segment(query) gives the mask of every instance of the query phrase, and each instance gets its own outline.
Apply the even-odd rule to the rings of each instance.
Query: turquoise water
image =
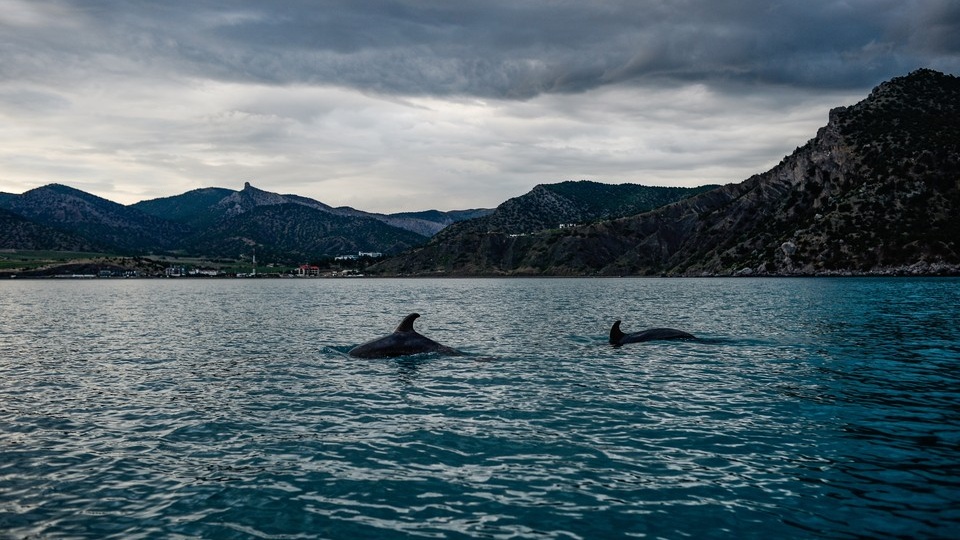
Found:
[[[0,537],[21,538],[783,538],[952,537],[960,525],[960,279],[493,279],[359,280],[126,280],[0,282]],[[351,346],[392,331],[404,315],[416,311],[418,331],[468,355],[358,361],[345,355]],[[616,317],[627,331],[665,325],[694,333],[700,341],[646,343],[611,348],[605,336]]]

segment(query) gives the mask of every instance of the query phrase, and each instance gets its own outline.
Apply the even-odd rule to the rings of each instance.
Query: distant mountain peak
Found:
[[[66,196],[75,197],[88,200],[92,199],[105,201],[113,204],[117,204],[84,191],[59,183],[53,183],[35,188],[24,193],[23,195],[28,196],[44,193],[51,193]]]
[[[177,224],[142,212],[138,209],[126,206],[62,184],[50,184],[26,192],[21,195],[4,198],[4,206],[9,210],[37,224],[84,238],[92,245],[109,246],[119,251],[136,250],[145,245],[167,249],[182,232],[182,228]]]
[[[245,182],[242,191],[234,192],[220,201],[217,206],[231,216],[241,214],[262,206],[285,204],[292,202],[287,198],[282,195],[265,191],[254,187],[249,182]]]

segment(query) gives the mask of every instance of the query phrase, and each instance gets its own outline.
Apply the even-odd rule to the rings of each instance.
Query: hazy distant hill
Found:
[[[809,142],[770,171],[643,214],[560,231],[550,231],[511,237],[506,229],[456,235],[452,227],[423,247],[378,266],[385,273],[609,275],[653,274],[690,275],[770,274],[781,275],[862,272],[956,273],[960,267],[960,108],[960,79],[923,69],[880,85],[863,102],[831,111],[828,124]]]
[[[471,209],[467,210],[441,211],[434,210],[389,214],[371,214],[376,218],[394,226],[406,229],[428,237],[432,236],[452,224],[488,215],[494,211],[491,209]]]
[[[494,212],[494,209],[471,209],[467,210],[442,211],[434,210],[430,210],[415,212],[409,212],[390,214],[391,217],[416,219],[448,225],[457,222],[485,216]]]

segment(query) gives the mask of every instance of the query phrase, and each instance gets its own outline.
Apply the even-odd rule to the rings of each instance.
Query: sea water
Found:
[[[960,528],[960,285],[958,279],[344,279],[0,281],[0,537],[19,538],[766,538],[956,537]],[[359,360],[345,354],[353,345],[389,333],[407,313],[419,312],[418,331],[466,353],[462,356]],[[609,346],[606,333],[617,318],[628,332],[662,325],[692,332],[699,340]]]

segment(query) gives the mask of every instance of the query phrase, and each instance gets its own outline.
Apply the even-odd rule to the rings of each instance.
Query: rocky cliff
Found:
[[[439,235],[426,246],[380,265],[381,272],[392,274],[695,275],[782,275],[920,273],[925,274],[957,273],[960,268],[960,90],[960,79],[930,70],[920,70],[878,86],[866,99],[856,105],[831,110],[827,125],[810,141],[769,171],[644,214],[581,227],[514,237],[496,230],[470,236]]]

